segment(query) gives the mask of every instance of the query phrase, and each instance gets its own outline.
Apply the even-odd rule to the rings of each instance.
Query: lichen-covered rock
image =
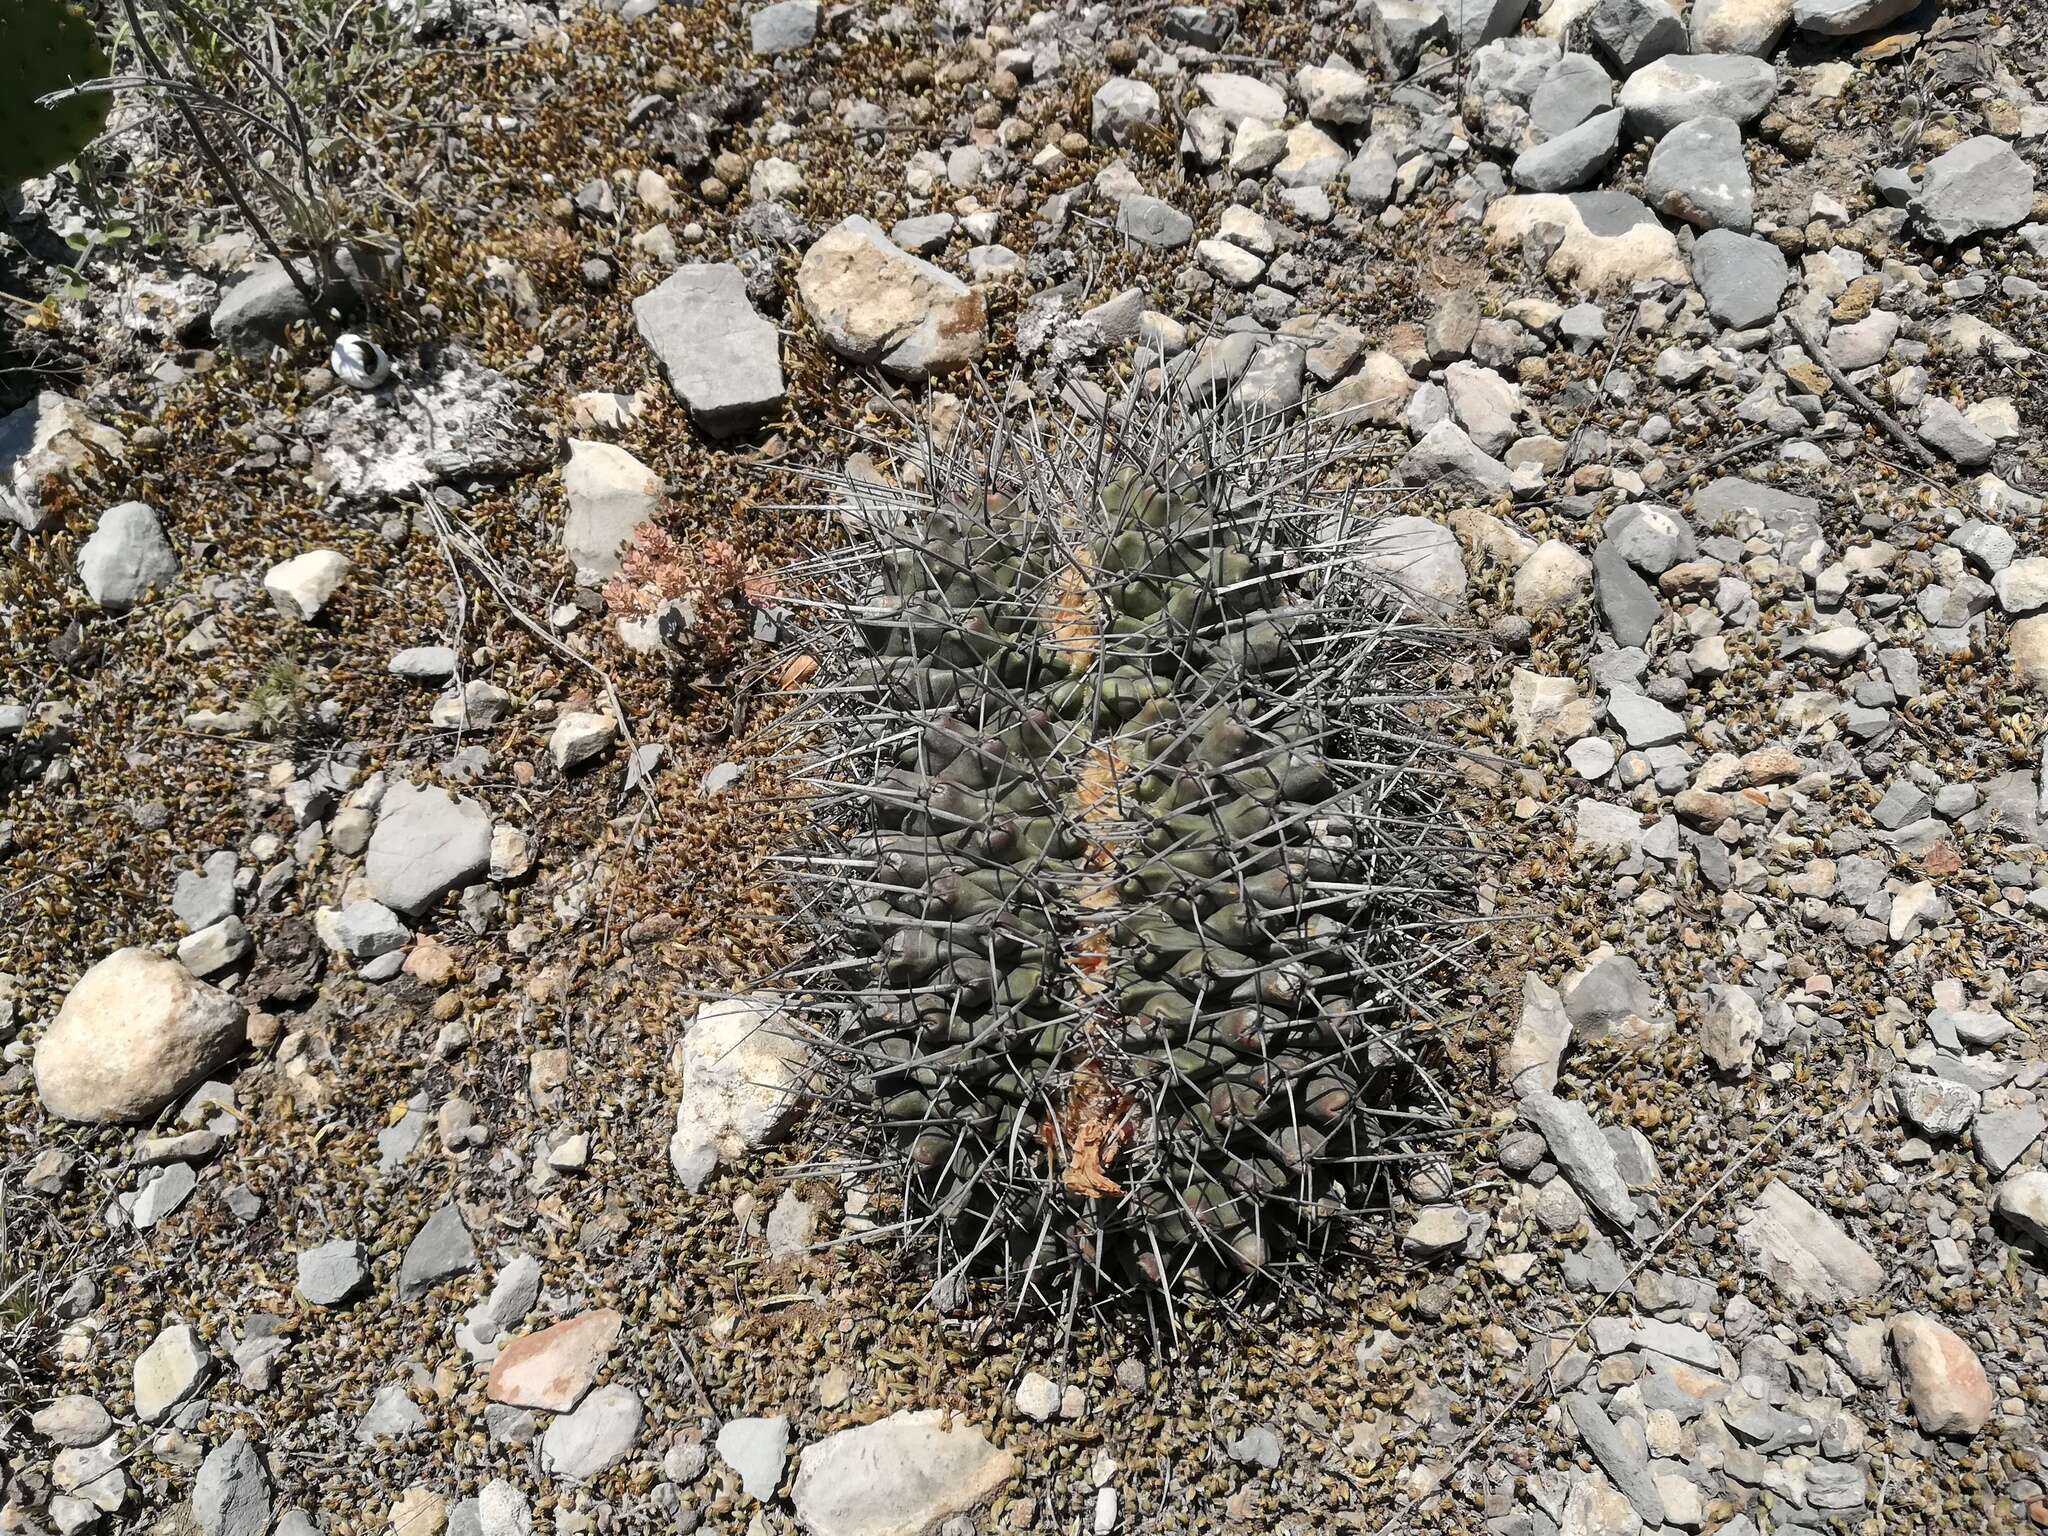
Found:
[[[982,296],[958,278],[896,246],[879,226],[857,216],[842,221],[810,247],[797,271],[797,291],[803,307],[833,350],[853,363],[877,366],[892,376],[914,383],[974,363],[986,347],[986,318]]]

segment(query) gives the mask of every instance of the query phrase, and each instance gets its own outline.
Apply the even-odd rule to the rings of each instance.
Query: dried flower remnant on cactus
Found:
[[[1030,417],[969,424],[895,476],[834,478],[835,506],[871,539],[781,575],[795,602],[784,753],[816,793],[816,850],[795,860],[795,887],[819,939],[816,952],[779,978],[791,1010],[824,1021],[842,1078],[828,1108],[871,1149],[943,1274],[994,1273],[1021,1302],[1063,1306],[1083,1295],[1229,1296],[1255,1276],[1306,1284],[1373,1201],[1381,1177],[1450,1122],[1411,1032],[1450,983],[1473,850],[1445,809],[1452,762],[1428,724],[1452,638],[1359,559],[1376,512],[1343,438],[1134,391],[1108,417],[1051,428]]]

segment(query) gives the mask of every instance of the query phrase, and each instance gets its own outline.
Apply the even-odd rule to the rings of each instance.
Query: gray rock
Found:
[[[297,1260],[297,1289],[309,1303],[321,1306],[337,1306],[355,1292],[368,1276],[367,1252],[361,1243],[352,1239],[335,1239],[299,1253]]]
[[[1754,199],[1751,181],[1743,155],[1741,131],[1733,120],[1723,117],[1703,117],[1677,125],[1656,144],[1649,161],[1644,186],[1645,201],[1664,214],[1703,229],[1725,229],[1748,233],[1753,223]]]
[[[1741,55],[1672,55],[1667,56],[1632,74],[1620,89],[1619,103],[1626,113],[1626,129],[1630,136],[1657,139],[1681,123],[1706,116],[1726,117],[1745,127],[1759,119],[1776,97],[1779,82],[1776,70],[1763,60]]]
[[[1630,565],[1621,551],[1610,543],[1597,546],[1593,557],[1595,602],[1605,626],[1621,647],[1642,646],[1663,613],[1658,595]]]
[[[426,1428],[425,1415],[401,1384],[390,1383],[378,1389],[369,1408],[357,1423],[355,1437],[359,1444],[374,1445],[380,1440],[403,1440]]]
[[[1136,130],[1158,124],[1163,107],[1157,90],[1147,82],[1132,76],[1111,76],[1094,94],[1091,105],[1091,136],[1097,141],[1123,145]]]
[[[1511,173],[1516,184],[1535,192],[1565,192],[1584,187],[1598,178],[1611,163],[1618,148],[1624,115],[1618,108],[1597,114],[1580,125],[1560,132],[1522,153],[1515,160]]]
[[[160,1423],[172,1410],[195,1394],[213,1374],[214,1360],[202,1342],[196,1329],[188,1325],[178,1325],[162,1330],[136,1360],[133,1371],[132,1394],[136,1419],[145,1424]]]
[[[1599,0],[1587,20],[1593,43],[1624,78],[1667,54],[1688,52],[1690,43],[1685,23],[1681,16],[1662,0]]]
[[[1225,1448],[1232,1459],[1244,1465],[1252,1465],[1271,1469],[1279,1467],[1283,1452],[1283,1445],[1277,1432],[1268,1425],[1260,1424],[1247,1427],[1243,1432],[1228,1442]]]
[[[454,675],[458,662],[454,647],[442,645],[426,645],[406,648],[394,653],[387,665],[392,674],[408,681],[431,686],[444,683]]]
[[[1523,1096],[1517,1113],[1544,1137],[1552,1158],[1577,1192],[1606,1220],[1625,1230],[1633,1226],[1638,1210],[1618,1167],[1614,1150],[1582,1104],[1543,1093]]]
[[[259,1451],[239,1433],[218,1445],[203,1461],[192,1489],[193,1510],[203,1536],[266,1536],[271,1516],[271,1481]]]
[[[729,263],[684,267],[632,303],[636,328],[697,425],[710,436],[722,438],[749,431],[780,412],[786,396],[776,327],[752,308],[741,269]],[[807,3],[814,24],[818,6],[805,0],[784,0],[769,12]],[[754,17],[757,30],[764,11]]]
[[[1710,315],[1721,325],[1738,330],[1767,325],[1775,316],[1791,277],[1785,255],[1769,242],[1726,230],[1711,230],[1695,240],[1691,261],[1692,273]]]
[[[1442,484],[1445,488],[1472,490],[1490,497],[1505,494],[1511,485],[1507,466],[1483,452],[1458,425],[1444,420],[1429,430],[1400,461],[1398,471],[1405,483],[1423,485]]]
[[[2008,143],[1992,135],[1978,135],[1943,153],[1931,162],[1910,207],[1920,232],[1932,239],[1948,244],[2018,224],[2028,216],[2033,200],[2036,173]]]
[[[1335,125],[1358,125],[1368,121],[1374,100],[1374,91],[1364,77],[1349,67],[1320,66],[1309,64],[1297,70],[1295,77],[1296,91],[1302,98],[1307,116],[1314,122]]]
[[[413,1300],[446,1278],[472,1271],[476,1266],[476,1249],[459,1207],[451,1202],[438,1208],[422,1225],[406,1249],[397,1280],[397,1293],[400,1300]]]
[[[334,942],[354,960],[367,961],[403,948],[411,941],[411,932],[392,910],[381,902],[364,898],[351,903],[334,914],[329,925]]]
[[[789,1421],[785,1416],[730,1419],[718,1432],[716,1446],[720,1458],[740,1476],[743,1491],[751,1498],[763,1502],[773,1500],[786,1463],[789,1440]]]
[[[1510,37],[1517,32],[1528,9],[1529,0],[1439,0],[1445,15],[1452,45],[1467,55],[1496,40]]]
[[[1164,32],[1168,40],[1213,52],[1220,50],[1237,29],[1239,19],[1235,8],[1227,5],[1209,6],[1180,5],[1171,7],[1166,14]]]
[[[120,460],[124,441],[115,431],[94,421],[80,403],[51,391],[43,391],[28,403],[0,417],[0,519],[32,532],[42,528],[54,511],[52,494],[75,482],[78,472],[103,459]]]
[[[1782,1181],[1774,1179],[1738,1219],[1738,1239],[1778,1285],[1793,1297],[1827,1305],[1877,1293],[1885,1285],[1885,1269],[1836,1222]]]
[[[1450,529],[1425,517],[1401,515],[1378,519],[1360,540],[1358,563],[1396,589],[1409,607],[1440,618],[1462,612],[1467,598],[1467,579],[1458,538]]]
[[[1690,13],[1691,50],[1698,53],[1725,53],[1767,58],[1775,49],[1791,20],[1794,0],[1695,0]]]
[[[792,1501],[803,1529],[811,1536],[881,1536],[885,1533],[936,1532],[950,1520],[986,1502],[1017,1474],[1017,1461],[957,1414],[943,1409],[898,1412],[879,1421],[833,1433],[805,1448],[793,1486]]]
[[[1990,463],[1996,450],[1996,441],[1947,400],[1938,395],[1930,394],[1923,399],[1913,421],[1918,435],[1929,446],[1964,468],[1980,468]]]
[[[1613,107],[1614,83],[1597,59],[1585,53],[1566,53],[1557,61],[1530,98],[1528,108],[1530,137],[1538,144],[1566,132]]]
[[[556,1416],[542,1439],[542,1457],[550,1474],[578,1481],[590,1480],[625,1458],[637,1442],[645,1412],[638,1394],[624,1385],[613,1384],[593,1390],[574,1411]]]
[[[1607,707],[1610,720],[1622,733],[1629,747],[1635,749],[1647,749],[1683,739],[1688,732],[1683,716],[1655,701],[1632,690],[1617,690],[1609,696]]]
[[[486,1483],[476,1499],[479,1536],[531,1536],[532,1520],[529,1502],[525,1494],[512,1483],[500,1478]]]
[[[1256,352],[1232,393],[1229,406],[1234,417],[1254,421],[1276,421],[1296,414],[1302,402],[1306,369],[1306,355],[1302,347],[1284,342],[1270,345]]]
[[[959,226],[959,220],[951,213],[940,212],[900,220],[890,228],[890,238],[905,250],[920,256],[929,256],[943,248]]]
[[[758,55],[771,56],[808,47],[814,40],[818,30],[822,8],[818,0],[777,0],[756,11],[749,18],[750,41],[753,52]]]
[[[305,301],[282,264],[274,260],[265,260],[227,290],[212,313],[210,324],[215,341],[231,350],[246,354],[260,354],[272,346],[284,343],[291,325],[312,318]]]
[[[1446,47],[1450,38],[1449,24],[1442,7],[1430,0],[1367,0],[1362,9],[1367,43],[1390,77],[1401,80],[1414,72],[1428,47]]]
[[[1894,1071],[1889,1078],[1889,1085],[1902,1118],[1922,1134],[1937,1139],[1957,1136],[1969,1128],[1981,1105],[1981,1093],[1967,1086],[1932,1073]]]
[[[1143,194],[1134,194],[1124,198],[1119,206],[1116,223],[1117,230],[1139,244],[1154,249],[1174,249],[1187,245],[1193,236],[1194,224],[1191,217],[1161,199]]]
[[[104,1406],[94,1398],[80,1394],[70,1394],[56,1398],[31,1416],[30,1425],[34,1432],[61,1447],[76,1448],[95,1445],[106,1439],[112,1428],[112,1417]]]
[[[179,567],[154,509],[139,501],[125,501],[112,506],[102,514],[93,533],[80,548],[76,568],[87,593],[103,611],[126,613],[152,588],[166,585],[174,578]]]
[[[176,877],[171,903],[174,914],[189,930],[197,931],[214,925],[237,911],[236,875],[238,868],[237,856],[232,851],[222,850],[208,855],[200,871],[183,871]]]
[[[2048,1116],[2032,1106],[1981,1112],[1971,1127],[1973,1144],[1980,1160],[1994,1177],[2006,1174],[2048,1129]]]
[[[1871,813],[1878,825],[1888,830],[1894,830],[1928,816],[1933,808],[1932,798],[1909,780],[1901,778],[1893,781]]]
[[[130,1219],[138,1230],[149,1230],[181,1208],[196,1190],[197,1175],[188,1164],[180,1162],[161,1168],[138,1189],[130,1209]]]
[[[1896,20],[1913,10],[1918,0],[1795,0],[1792,17],[1800,29],[1823,36],[1840,37],[1852,36]]]
[[[1650,1470],[1647,1456],[1621,1435],[1602,1407],[1595,1391],[1581,1388],[1565,1401],[1576,1431],[1594,1459],[1628,1501],[1645,1525],[1653,1529],[1664,1524],[1665,1506]]]
[[[1690,523],[1672,509],[1650,503],[1635,503],[1617,510],[1609,516],[1602,529],[1602,542],[1612,546],[1636,569],[1649,578],[1660,576],[1677,564],[1697,558],[1698,542]]]
[[[489,869],[492,825],[488,812],[476,800],[454,798],[444,789],[399,782],[387,789],[366,854],[365,878],[373,897],[396,911],[416,917],[437,904],[448,891],[479,881]]]

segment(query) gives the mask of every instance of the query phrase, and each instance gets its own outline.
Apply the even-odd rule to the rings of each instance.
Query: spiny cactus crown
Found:
[[[1462,844],[1442,836],[1442,761],[1420,720],[1419,679],[1444,656],[1444,635],[1359,563],[1373,520],[1364,494],[1337,485],[1348,465],[1343,445],[1298,428],[1203,415],[1182,401],[1133,397],[1114,424],[1052,438],[1030,423],[923,464],[921,491],[846,479],[838,490],[873,537],[855,556],[822,561],[809,574],[839,588],[805,643],[825,664],[792,719],[830,840],[799,880],[844,955],[785,978],[793,1005],[841,1009],[846,1123],[875,1125],[893,1151],[909,1230],[936,1235],[945,1271],[1000,1270],[1013,1294],[1046,1303],[1128,1289],[1173,1298],[1231,1293],[1250,1275],[1306,1275],[1366,1196],[1382,1163],[1412,1150],[1436,1122],[1403,1036],[1427,1008],[1444,952],[1430,941],[1462,863]]]
[[[7,0],[0,8],[0,184],[9,185],[47,173],[75,158],[105,126],[108,99],[103,95],[75,96],[50,108],[38,105],[39,97],[105,75],[105,59],[88,18],[61,0]]]

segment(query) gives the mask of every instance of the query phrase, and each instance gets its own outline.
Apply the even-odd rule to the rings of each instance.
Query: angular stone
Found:
[[[1894,1071],[1889,1078],[1889,1085],[1901,1116],[1918,1131],[1929,1137],[1944,1138],[1956,1136],[1968,1129],[1981,1103],[1981,1095],[1975,1090],[1932,1073]]]
[[[1161,101],[1157,90],[1147,82],[1132,76],[1112,76],[1097,89],[1091,102],[1091,136],[1098,142],[1125,144],[1137,130],[1157,124],[1161,116]]]
[[[1646,696],[1629,689],[1616,689],[1610,694],[1607,707],[1610,720],[1622,733],[1629,748],[1640,750],[1662,746],[1686,737],[1687,727],[1683,716]]]
[[[720,1458],[740,1476],[743,1493],[762,1503],[773,1499],[786,1464],[789,1439],[789,1421],[785,1416],[730,1419],[720,1429],[716,1443]]]
[[[1399,462],[1398,471],[1405,483],[1438,486],[1451,491],[1465,490],[1491,497],[1506,494],[1510,487],[1510,474],[1504,465],[1482,451],[1461,428],[1451,421],[1442,421],[1428,431]]]
[[[1728,117],[1744,128],[1756,122],[1774,101],[1779,85],[1776,69],[1763,60],[1742,55],[1673,55],[1664,57],[1631,75],[1621,88],[1618,102],[1627,114],[1626,131],[1634,137],[1658,139],[1680,123],[1707,116]]]
[[[316,548],[273,566],[264,576],[264,588],[277,612],[285,617],[308,623],[313,622],[347,579],[352,565],[347,557],[334,550]]]
[[[1747,233],[1753,224],[1754,194],[1743,154],[1741,130],[1731,118],[1708,116],[1674,125],[1653,147],[1645,178],[1644,199],[1660,212],[1704,230],[1724,229]]]
[[[833,1433],[804,1450],[791,1496],[798,1518],[810,1536],[928,1536],[949,1520],[983,1505],[1017,1474],[1017,1464],[1010,1454],[992,1445],[981,1432],[947,1410],[901,1411],[877,1422]]]
[[[1904,1313],[1892,1318],[1887,1330],[1908,1397],[1923,1433],[1968,1438],[1983,1428],[1995,1406],[1992,1390],[1977,1355],[1959,1335],[1933,1317],[1920,1313]]]
[[[1692,256],[1692,273],[1711,317],[1729,328],[1746,329],[1765,325],[1774,318],[1791,277],[1785,255],[1769,242],[1726,230],[1712,230],[1696,239]]]
[[[776,0],[755,11],[749,18],[750,44],[755,55],[771,56],[808,47],[815,40],[823,9],[818,0]]]
[[[365,880],[373,897],[398,912],[417,917],[438,903],[449,891],[479,881],[489,870],[492,828],[489,813],[475,800],[455,798],[442,788],[399,782],[387,789],[366,853]]]
[[[476,1250],[460,1208],[452,1201],[439,1207],[420,1227],[406,1249],[397,1280],[397,1295],[403,1302],[415,1299],[446,1278],[470,1272],[476,1267]]]
[[[1547,1094],[1529,1094],[1521,1099],[1517,1114],[1542,1134],[1553,1158],[1572,1186],[1601,1216],[1625,1231],[1631,1227],[1639,1213],[1617,1165],[1614,1151],[1582,1104]]]
[[[1377,519],[1361,536],[1356,557],[1361,568],[1372,572],[1397,590],[1409,607],[1439,617],[1461,612],[1467,599],[1467,579],[1460,547],[1452,530],[1425,517],[1399,515]]]
[[[2037,1142],[2048,1127],[2048,1116],[2032,1106],[1981,1112],[1972,1125],[1973,1143],[1979,1159],[1994,1176],[2004,1175]]]
[[[1571,1040],[1572,1028],[1558,992],[1533,972],[1524,972],[1520,1022],[1502,1058],[1502,1072],[1517,1098],[1537,1094],[1553,1095],[1558,1079],[1561,1057]]]
[[[2012,1230],[2037,1245],[2048,1247],[2048,1169],[2031,1168],[2003,1179],[1994,1193],[1993,1210]]]
[[[338,1306],[355,1292],[368,1276],[368,1256],[363,1244],[353,1239],[335,1239],[300,1253],[297,1258],[297,1289],[307,1302],[320,1306]]]
[[[1567,745],[1591,734],[1596,727],[1591,701],[1585,698],[1573,678],[1545,676],[1518,666],[1510,682],[1510,714],[1518,747],[1549,741]]]
[[[1594,46],[1624,78],[1667,54],[1688,52],[1689,39],[1684,18],[1663,0],[1597,0],[1586,21]]]
[[[624,1459],[637,1442],[645,1413],[639,1395],[624,1385],[609,1385],[590,1393],[574,1411],[559,1416],[550,1424],[542,1440],[542,1457],[547,1470],[555,1476],[582,1482],[592,1479]]]
[[[1614,83],[1604,68],[1588,53],[1566,53],[1553,64],[1528,101],[1529,135],[1533,142],[1540,144],[1572,129],[1613,108]]]
[[[1922,442],[1965,468],[1981,468],[1990,462],[1996,451],[1997,442],[1946,399],[1930,393],[1923,399],[1913,421]]]
[[[1152,249],[1178,249],[1192,240],[1194,225],[1192,218],[1163,200],[1142,193],[1124,197],[1119,205],[1116,226],[1118,231],[1140,244]]]
[[[751,430],[780,412],[786,395],[776,327],[752,308],[742,273],[736,265],[725,263],[684,267],[632,303],[636,329],[657,360],[672,389],[707,436],[722,438]],[[784,0],[784,4],[805,4],[808,0]],[[814,18],[818,6],[808,4]]]
[[[1791,21],[1794,0],[1695,0],[1690,13],[1691,52],[1706,54],[1719,53],[1769,58]]]
[[[239,1433],[219,1444],[205,1459],[193,1484],[192,1505],[202,1536],[266,1536],[269,1527],[272,1503],[270,1478],[258,1449]]]
[[[1516,184],[1538,194],[1574,191],[1598,179],[1611,163],[1618,148],[1623,116],[1618,108],[1595,115],[1582,124],[1563,131],[1520,153],[1510,172]]]
[[[61,1119],[90,1123],[147,1121],[222,1066],[243,1044],[246,1010],[241,1000],[193,977],[180,963],[142,948],[118,950],[92,967],[73,986],[34,1054],[36,1086],[46,1111]]]
[[[1233,129],[1246,117],[1256,118],[1269,123],[1284,122],[1289,114],[1286,98],[1278,90],[1250,76],[1233,73],[1212,72],[1198,76],[1194,84],[1206,102],[1220,113],[1226,125]]]
[[[212,1375],[215,1362],[201,1340],[196,1329],[186,1324],[165,1328],[137,1358],[133,1372],[133,1399],[136,1418],[146,1424],[156,1424],[200,1389]]]
[[[661,479],[631,454],[616,445],[572,438],[562,475],[567,507],[562,540],[579,582],[590,586],[621,574],[624,553],[638,527],[656,516],[662,492]]]
[[[93,533],[80,548],[76,566],[82,584],[96,605],[106,612],[123,613],[133,608],[150,589],[166,585],[177,575],[177,562],[154,509],[139,501],[123,501],[103,512]]]
[[[1594,598],[1606,627],[1621,647],[1641,647],[1662,615],[1662,605],[1656,593],[1629,563],[1617,546],[1604,542],[1593,552]]]
[[[1598,1395],[1590,1389],[1580,1389],[1565,1401],[1572,1423],[1597,1464],[1629,1502],[1640,1519],[1652,1529],[1663,1524],[1665,1517],[1664,1503],[1651,1474],[1647,1455],[1637,1449],[1619,1432],[1600,1404]]]
[[[1674,237],[1647,206],[1623,192],[1608,190],[1563,194],[1521,194],[1496,198],[1488,207],[1482,223],[1491,243],[1521,245],[1525,238],[1562,230],[1562,236],[1546,261],[1545,275],[1584,296],[1642,281],[1682,282],[1687,274]]]
[[[505,1343],[493,1364],[485,1393],[492,1402],[559,1413],[573,1409],[594,1384],[618,1338],[623,1322],[622,1314],[610,1309],[596,1309]]]
[[[1814,1206],[1784,1182],[1774,1179],[1739,1218],[1738,1239],[1786,1294],[1824,1306],[1878,1293],[1885,1283],[1885,1268],[1828,1214]]]
[[[1467,55],[1496,40],[1510,37],[1518,31],[1529,4],[1529,0],[1438,0],[1444,11],[1452,42],[1458,50]]]
[[[1792,18],[1802,30],[1829,37],[1853,36],[1897,20],[1914,9],[1917,0],[1796,0]]]
[[[1449,25],[1442,8],[1430,0],[1369,0],[1361,7],[1367,43],[1390,77],[1402,80],[1415,71],[1428,47],[1448,45]]]
[[[81,403],[47,390],[0,419],[0,518],[34,533],[49,520],[59,494],[75,482],[79,472],[100,462],[122,458],[123,441],[119,433],[92,420]]]
[[[741,997],[703,1003],[684,1037],[681,1054],[683,1087],[669,1149],[671,1165],[687,1189],[700,1190],[718,1165],[775,1138],[794,1114],[809,1065],[809,1050],[796,1025],[780,1021],[777,1001]]]
[[[811,246],[800,264],[796,279],[799,298],[833,351],[856,364],[877,366],[891,376],[912,383],[974,363],[986,346],[986,314],[980,294],[956,277],[900,249],[871,221],[855,216],[842,221]]]
[[[1977,135],[1932,160],[1910,207],[1919,229],[1929,238],[1951,244],[1984,233],[2012,227],[2028,217],[2033,201],[2035,174],[2031,166],[2005,141],[1992,135]]]

